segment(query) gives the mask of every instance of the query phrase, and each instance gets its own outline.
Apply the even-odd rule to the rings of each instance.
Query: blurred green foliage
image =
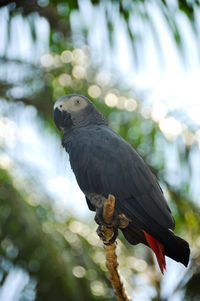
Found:
[[[83,234],[91,235],[90,227],[80,223],[78,224],[80,233],[77,233],[78,229],[76,224],[76,230],[70,231],[70,224],[72,229],[72,219],[68,219],[66,223],[60,223],[56,220],[55,215],[48,203],[37,205],[30,201],[30,195],[25,191],[17,189],[11,178],[5,170],[1,169],[0,178],[1,182],[0,195],[0,204],[1,208],[0,212],[1,226],[1,262],[7,260],[11,261],[13,265],[18,265],[28,271],[31,275],[37,279],[37,300],[91,300],[96,299],[91,292],[91,286],[98,280],[106,291],[108,284],[100,268],[97,275],[97,266],[92,257],[88,253],[88,242]],[[27,181],[26,185],[34,186],[34,183]],[[1,267],[3,273],[6,274],[6,270]],[[38,198],[40,192],[38,190]]]
[[[137,298],[138,287],[142,285],[151,300],[170,300],[174,294],[181,293],[185,295],[185,300],[200,300],[199,282],[200,278],[200,242],[199,235],[200,231],[199,206],[196,202],[191,183],[193,176],[193,157],[199,150],[198,140],[199,129],[178,120],[176,111],[155,117],[152,110],[145,101],[145,93],[129,85],[120,78],[101,69],[101,63],[91,60],[90,48],[85,44],[89,28],[83,28],[83,43],[78,48],[74,45],[70,20],[72,14],[80,9],[78,1],[27,1],[22,1],[1,1],[0,7],[7,7],[7,47],[4,54],[0,59],[1,66],[0,79],[0,95],[2,105],[6,99],[9,103],[12,111],[12,102],[36,108],[38,116],[38,123],[53,134],[57,133],[52,121],[52,109],[54,101],[62,95],[76,92],[90,97],[102,113],[106,116],[110,126],[135,147],[159,179],[172,209],[176,222],[176,232],[188,240],[192,248],[192,257],[190,266],[180,277],[175,288],[165,296],[162,295],[163,280],[155,268],[152,255],[148,249],[143,246],[133,247],[124,242],[120,235],[118,248],[119,252],[120,269],[129,293]],[[93,222],[88,223],[78,220],[69,213],[65,219],[60,218],[53,205],[55,201],[46,193],[44,187],[39,184],[37,171],[29,169],[10,157],[7,144],[10,115],[2,110],[0,118],[2,132],[0,136],[0,222],[0,279],[2,287],[6,284],[6,280],[14,268],[20,267],[29,277],[21,293],[21,300],[115,300],[106,273],[103,247],[95,232],[95,226]],[[46,19],[49,25],[49,52],[30,60],[6,54],[11,42],[12,30],[11,25],[16,16],[22,16],[29,25],[31,38],[36,45],[38,37],[36,27],[38,14]],[[142,36],[136,33],[131,25],[133,18],[139,18],[150,25],[156,39],[157,35],[145,1],[107,1],[102,5],[105,11],[110,39],[112,43],[114,24],[111,6],[116,7],[127,28],[128,35],[132,42],[136,58],[141,45]],[[199,2],[179,1],[175,11],[166,1],[160,1],[160,9],[178,46],[184,51],[181,32],[176,21],[176,14],[184,13],[196,33],[195,6],[199,6]],[[175,170],[169,172],[168,161],[172,160],[176,159]],[[168,121],[176,125],[171,132],[166,126]],[[92,5],[98,9],[101,1],[91,1]],[[12,171],[20,167],[23,176]],[[166,149],[170,151],[166,156]]]

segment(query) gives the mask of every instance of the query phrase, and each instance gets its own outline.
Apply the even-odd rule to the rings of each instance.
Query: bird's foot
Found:
[[[118,228],[116,227],[112,227],[112,234],[111,238],[107,241],[106,239],[105,232],[105,227],[108,229],[110,229],[106,227],[108,227],[109,226],[99,225],[96,231],[99,237],[103,242],[106,246],[110,245],[114,243],[118,235]]]
[[[99,225],[109,226],[113,227],[118,228],[120,224],[120,220],[118,216],[118,214],[115,209],[111,220],[110,223],[106,223],[103,217],[103,214],[104,206],[102,206],[96,209],[95,222]]]
[[[115,209],[111,220],[110,223],[106,223],[104,220],[103,216],[103,212],[104,206],[100,207],[96,210],[95,220],[98,225],[99,225],[97,229],[97,233],[101,240],[103,240],[105,246],[106,245],[110,245],[114,243],[118,235],[118,229],[120,220],[119,219],[116,211]],[[105,236],[105,232],[106,230],[106,234]],[[109,240],[108,238],[109,235]]]

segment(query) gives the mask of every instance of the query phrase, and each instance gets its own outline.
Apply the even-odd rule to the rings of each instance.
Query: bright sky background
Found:
[[[114,15],[116,27],[114,28],[115,34],[114,42],[115,44],[113,53],[109,51],[109,47],[104,43],[106,35],[105,18],[102,12],[93,8],[89,3],[84,1],[84,5],[81,6],[81,13],[80,24],[85,23],[90,29],[90,44],[95,54],[101,54],[106,66],[118,69],[122,73],[123,77],[127,82],[131,82],[137,87],[143,90],[147,89],[151,91],[149,95],[149,101],[153,102],[163,100],[169,109],[169,110],[180,109],[187,112],[193,121],[200,125],[200,68],[200,54],[191,29],[185,16],[179,16],[179,21],[180,27],[184,35],[186,55],[186,59],[181,60],[178,54],[176,45],[169,33],[165,23],[159,12],[157,5],[151,2],[149,7],[152,17],[157,25],[157,29],[161,43],[164,60],[159,60],[158,50],[155,48],[155,44],[150,30],[146,27],[145,36],[143,30],[144,48],[141,52],[139,68],[136,68],[132,58],[132,50],[121,20]],[[200,33],[200,9],[196,13],[199,23],[199,35]],[[77,26],[77,22],[75,22],[74,31],[76,32]]]

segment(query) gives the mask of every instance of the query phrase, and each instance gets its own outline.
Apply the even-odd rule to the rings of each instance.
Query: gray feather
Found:
[[[130,208],[130,212],[126,214],[132,219],[134,217],[131,208],[137,216],[137,204],[138,202],[145,212],[159,224],[167,228],[174,229],[174,221],[169,208],[167,204],[156,180],[149,169],[133,148],[122,138],[108,127],[102,124],[101,126],[83,127],[73,131],[73,137],[71,140],[71,148],[69,152],[71,166],[75,174],[78,183],[80,187],[85,194],[94,193],[107,197],[109,193],[113,194],[116,198],[116,206],[123,210],[123,203]]]

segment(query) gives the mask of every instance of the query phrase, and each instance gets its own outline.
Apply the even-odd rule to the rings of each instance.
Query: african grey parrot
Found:
[[[190,250],[187,242],[173,233],[175,225],[170,209],[165,199],[162,191],[155,177],[139,155],[126,141],[108,126],[104,116],[99,112],[89,99],[81,95],[74,94],[70,95],[66,95],[57,100],[54,106],[54,121],[58,129],[63,130],[62,145],[69,154],[70,164],[80,188],[85,195],[89,209],[98,212],[103,206],[104,201],[110,193],[116,197],[115,213],[123,223],[122,231],[128,242],[134,245],[140,243],[142,243],[150,247],[155,252],[162,274],[165,267],[165,255],[187,266],[189,259]]]

